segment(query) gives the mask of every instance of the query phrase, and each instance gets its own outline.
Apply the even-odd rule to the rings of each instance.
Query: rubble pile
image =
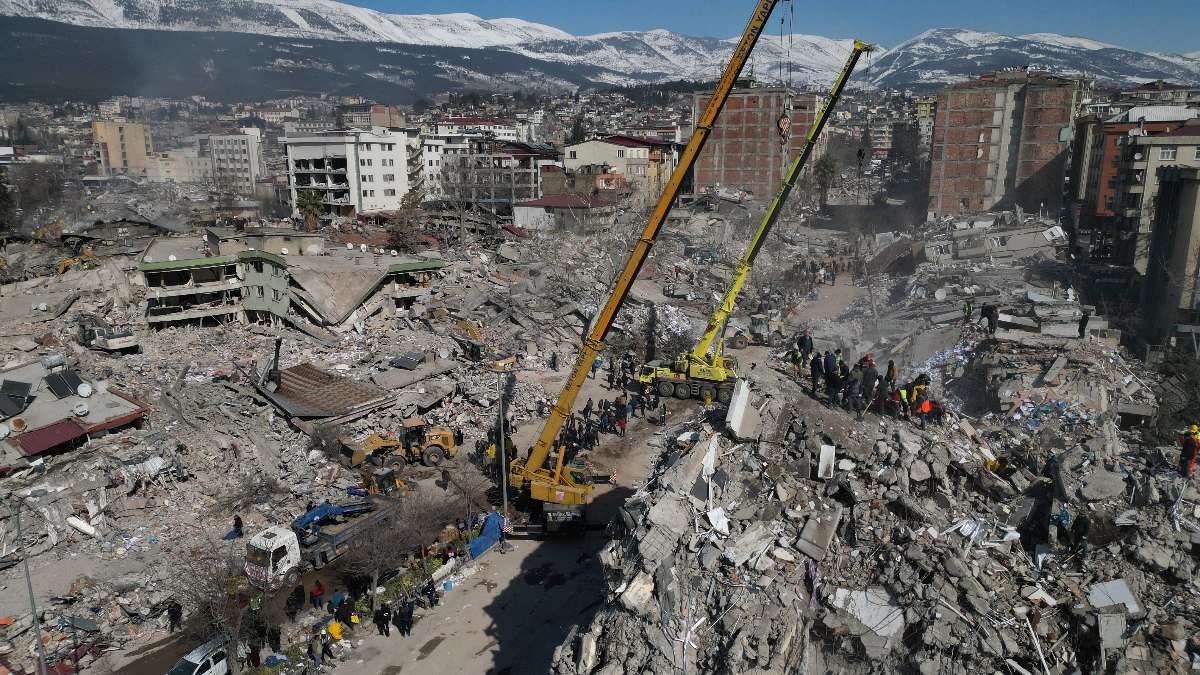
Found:
[[[1136,427],[1153,414],[1154,375],[1131,363],[1100,335],[1056,337],[1052,319],[1018,335],[1016,312],[994,339],[967,325],[940,345],[936,358],[911,370],[934,369],[946,386],[986,383],[989,411],[976,417],[948,410],[942,423],[921,431],[910,422],[869,414],[864,422],[815,402],[781,368],[756,370],[751,376],[763,422],[758,439],[735,443],[705,423],[671,431],[673,441],[656,474],[621,510],[624,535],[604,548],[611,604],[561,645],[554,660],[556,673],[712,672],[716,673],[875,672],[1184,672],[1200,666],[1200,650],[1192,638],[1200,618],[1193,582],[1198,567],[1192,549],[1200,539],[1200,491],[1174,472],[1175,450],[1142,448]],[[1053,301],[1027,294],[1034,316]],[[1077,317],[1064,306],[1056,314],[1076,329]]]

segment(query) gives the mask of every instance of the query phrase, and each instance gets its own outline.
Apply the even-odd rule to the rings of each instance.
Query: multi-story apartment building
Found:
[[[1175,128],[1186,120],[1200,115],[1200,111],[1180,106],[1139,106],[1103,120],[1090,116],[1077,121],[1071,168],[1067,184],[1068,196],[1073,202],[1069,215],[1078,232],[1097,233],[1096,249],[1110,246],[1104,226],[1118,215],[1115,200],[1121,155],[1130,135],[1150,135]]]
[[[560,164],[560,154],[550,145],[500,140],[485,133],[429,135],[422,140],[424,147],[425,196],[427,200],[453,202],[459,201],[490,205],[494,208],[506,208],[517,202],[537,199],[542,196],[542,168]]]
[[[1200,359],[1200,169],[1192,167],[1165,166],[1158,169],[1156,177],[1159,188],[1154,214],[1146,275],[1141,287],[1140,309],[1143,313],[1145,327],[1141,332],[1142,342],[1152,347],[1163,348],[1173,345],[1184,346]],[[1192,135],[1191,141],[1193,145],[1200,141],[1200,135]]]
[[[765,87],[743,86],[732,91],[694,169],[694,189],[699,191],[709,187],[720,186],[745,190],[765,199],[777,191],[792,160],[803,146],[806,137],[824,100],[821,94],[800,92],[784,87]],[[712,95],[706,93],[693,96],[692,119],[699,120]],[[827,140],[824,134],[817,141],[813,154],[814,159],[825,154]],[[812,161],[805,168],[806,173],[811,172]]]
[[[141,123],[106,121],[92,122],[93,142],[100,164],[100,171],[103,176],[124,175],[135,177],[145,177],[150,159],[154,153],[154,148],[150,130]]]
[[[499,140],[512,141],[527,140],[522,138],[517,125],[511,121],[486,117],[449,117],[438,121],[436,125],[436,135],[440,136],[468,134],[475,133],[489,134]]]
[[[371,128],[375,127],[398,128],[407,127],[406,116],[394,105],[368,104],[358,104],[339,106],[336,113],[336,126],[340,128]]]
[[[610,136],[567,146],[565,150],[564,167],[571,171],[578,171],[586,167],[609,167],[610,172],[625,176],[631,185],[639,186],[650,194],[656,194],[660,192],[673,171],[678,160],[673,143],[657,138],[625,136]]]
[[[322,195],[326,218],[336,217],[353,218],[362,213],[395,211],[401,207],[401,201],[421,176],[419,130],[375,127],[370,129],[348,129],[284,138],[287,160],[290,200],[294,215],[299,216],[297,205],[298,192],[305,190],[315,190]]]
[[[148,160],[146,178],[149,182],[204,183],[212,181],[212,162],[208,153],[200,154],[198,146],[184,148],[156,153]]]
[[[916,122],[918,137],[918,141],[922,154],[928,155],[933,141],[933,133],[937,103],[937,97],[924,97],[913,100],[914,111],[914,118]]]
[[[931,154],[928,214],[931,219],[959,213],[1004,209],[1018,205],[1030,212],[1042,209],[1054,216],[1061,208],[1062,184],[1082,82],[1021,68],[987,74],[978,79],[947,86],[938,94]]]
[[[263,177],[263,163],[260,131],[251,127],[228,133],[209,136],[208,151],[212,164],[213,183],[220,189],[227,190],[243,196],[254,196],[257,182]]]
[[[1171,130],[1150,134],[1134,128],[1128,135],[1118,137],[1121,141],[1117,170],[1114,204],[1115,217],[1111,221],[1110,236],[1114,242],[1112,261],[1119,265],[1131,265],[1142,275],[1147,275],[1156,207],[1158,200],[1160,167],[1183,167],[1200,168],[1200,119],[1193,118],[1182,126],[1175,124]]]

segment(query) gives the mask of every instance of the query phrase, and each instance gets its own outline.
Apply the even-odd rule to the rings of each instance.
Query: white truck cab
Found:
[[[288,527],[276,525],[272,526],[250,539],[247,545],[245,569],[248,578],[257,585],[271,590],[293,586],[298,582],[302,565],[302,558],[299,544],[296,534]]]

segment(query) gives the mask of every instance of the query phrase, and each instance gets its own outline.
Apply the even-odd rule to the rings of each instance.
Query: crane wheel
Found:
[[[656,384],[657,393],[664,398],[673,395],[674,389],[674,385],[672,382],[665,380],[661,380]]]
[[[422,460],[425,465],[431,467],[436,467],[442,462],[445,456],[441,447],[437,446],[431,446],[425,450],[422,456]]]
[[[690,398],[691,390],[689,385],[683,382],[674,384],[674,394],[676,398],[683,400]]]
[[[404,458],[397,456],[393,456],[390,465],[390,467],[394,474],[398,475],[402,473],[406,465],[406,462]]]
[[[775,348],[779,346],[783,341],[783,337],[779,332],[771,333],[768,339],[768,344],[771,348]]]
[[[744,335],[735,335],[732,339],[732,347],[736,349],[743,349],[747,347],[749,343],[747,339]]]
[[[703,401],[716,401],[716,389],[711,386],[701,386],[699,393],[699,398]]]
[[[717,401],[723,404],[727,404],[731,401],[733,394],[733,389],[726,387],[718,389],[717,394]]]
[[[295,569],[290,569],[284,577],[284,588],[293,588],[298,584],[299,578],[299,572]]]

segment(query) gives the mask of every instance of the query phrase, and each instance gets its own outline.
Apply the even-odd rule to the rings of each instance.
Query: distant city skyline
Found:
[[[1086,38],[1144,52],[1191,53],[1200,51],[1200,6],[1196,0],[1151,0],[1133,5],[1123,0],[1015,0],[995,5],[957,0],[861,0],[851,5],[840,3],[803,3],[781,2],[772,16],[770,34],[779,34],[781,16],[785,22],[784,32],[839,38],[856,38],[891,47],[932,28],[960,28],[1014,35],[1045,32]],[[343,0],[348,3],[392,14],[423,14],[470,13],[488,19],[512,17],[549,25],[576,35],[661,28],[684,34],[729,38],[741,33],[753,3],[748,0],[659,0],[655,2],[616,0],[595,3],[549,2],[542,0],[508,0],[499,3],[474,0]]]

